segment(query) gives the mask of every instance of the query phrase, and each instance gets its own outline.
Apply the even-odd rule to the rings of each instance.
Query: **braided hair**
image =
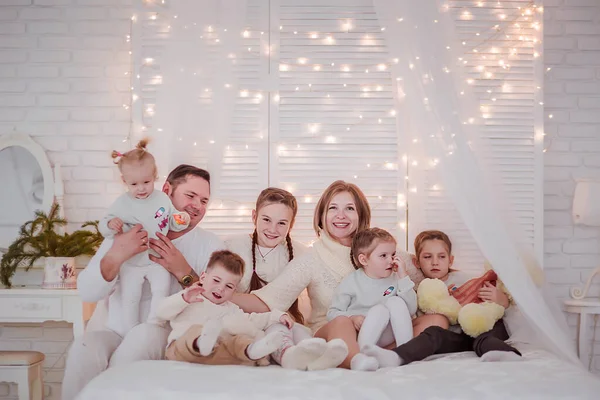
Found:
[[[259,209],[267,205],[274,204],[282,204],[288,207],[292,210],[292,218],[290,222],[290,230],[292,229],[298,208],[297,201],[291,193],[282,189],[270,187],[262,191],[258,197],[256,204],[256,212],[258,213]],[[258,244],[258,233],[255,227],[252,237],[252,274],[250,282],[250,292],[261,288],[268,283],[258,275],[256,269],[256,251]],[[304,319],[299,309],[299,304],[297,299],[289,308],[288,312],[294,319],[297,323],[304,324]],[[288,230],[286,240],[288,255],[288,262],[294,258],[293,246],[291,237]]]

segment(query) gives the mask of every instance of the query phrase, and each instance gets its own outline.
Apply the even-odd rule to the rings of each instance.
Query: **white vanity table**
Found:
[[[52,167],[43,148],[28,135],[14,132],[0,134],[0,184],[2,188],[0,195],[0,202],[3,206],[0,212],[0,256],[18,234],[18,229],[24,222],[33,218],[35,210],[49,211],[53,202],[58,202],[62,215],[63,185],[59,164]],[[72,323],[74,336],[83,334],[84,324],[83,304],[76,289],[41,289],[43,271],[34,266],[28,273],[19,267],[13,279],[13,288],[9,289],[0,288],[0,323],[40,323],[46,321],[64,321]]]
[[[82,335],[84,328],[84,322],[83,305],[80,297],[76,289],[42,289],[41,286],[29,286],[21,288],[0,289],[0,323],[41,323],[47,321],[65,321],[73,324],[73,331],[74,337]]]

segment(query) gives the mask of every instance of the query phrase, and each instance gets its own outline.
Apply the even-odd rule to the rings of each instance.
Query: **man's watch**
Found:
[[[181,284],[186,287],[190,286],[193,282],[193,278],[192,275],[188,275],[190,274],[183,276],[180,281]]]

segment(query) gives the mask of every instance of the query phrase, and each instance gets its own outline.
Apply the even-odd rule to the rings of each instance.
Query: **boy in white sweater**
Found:
[[[372,228],[356,233],[352,243],[352,260],[357,270],[346,277],[337,288],[327,315],[328,321],[340,316],[349,316],[358,332],[358,343],[360,348],[370,345],[386,346],[393,343],[404,343],[413,338],[412,317],[417,311],[417,299],[414,284],[407,274],[405,265],[396,255],[396,241],[391,234],[381,228]],[[351,370],[376,370],[379,366],[376,358],[358,352],[351,360]]]
[[[201,274],[199,284],[193,285],[167,298],[160,304],[157,314],[161,319],[170,321],[172,331],[168,339],[166,358],[170,360],[181,361],[212,365],[268,365],[267,357],[282,344],[283,336],[282,332],[273,332],[257,340],[263,334],[263,330],[276,323],[282,323],[291,328],[294,321],[285,313],[280,311],[246,314],[236,305],[230,301],[244,273],[244,261],[236,254],[229,251],[218,251],[213,253],[208,263],[206,271]]]

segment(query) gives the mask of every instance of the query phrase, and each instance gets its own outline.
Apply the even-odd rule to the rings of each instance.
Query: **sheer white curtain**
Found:
[[[486,259],[490,262],[510,291],[521,310],[541,340],[557,353],[574,362],[578,362],[567,329],[563,314],[551,304],[551,299],[544,299],[543,292],[533,280],[541,272],[532,248],[521,246],[516,226],[510,224],[511,219],[506,217],[498,200],[504,197],[493,173],[477,154],[485,145],[477,138],[479,106],[462,83],[466,80],[457,64],[457,54],[452,47],[455,42],[453,30],[454,22],[444,6],[436,1],[419,2],[418,7],[412,0],[374,0],[375,8],[386,33],[386,42],[392,57],[398,57],[400,62],[391,67],[398,82],[403,116],[408,118],[409,131],[422,144],[418,149],[426,159],[436,160],[446,192],[450,195],[462,219],[472,234]]]
[[[174,167],[182,163],[194,163],[194,159],[201,158],[208,161],[206,166],[213,176],[214,189],[218,190],[222,168],[223,152],[232,128],[231,124],[235,101],[238,95],[238,74],[234,73],[239,52],[243,28],[247,13],[246,0],[173,0],[169,2],[170,18],[162,53],[157,61],[162,74],[162,83],[157,91],[154,110],[153,127],[155,140],[153,150],[156,155],[160,173],[164,176]]]
[[[411,138],[417,138],[416,144],[409,148],[410,156],[417,156],[424,160],[435,160],[444,188],[484,256],[493,266],[508,287],[519,306],[538,334],[553,350],[571,360],[577,361],[562,313],[545,299],[532,276],[539,277],[539,267],[531,248],[523,246],[518,224],[511,222],[515,219],[505,213],[505,198],[500,181],[485,160],[478,156],[485,150],[486,142],[479,137],[479,105],[463,84],[466,80],[457,64],[458,54],[454,48],[454,20],[438,1],[373,0],[391,58],[399,61],[389,64],[399,101],[398,115],[402,116]],[[169,5],[170,26],[163,44],[164,51],[157,60],[162,74],[162,84],[157,91],[152,127],[155,139],[154,149],[162,175],[181,162],[194,162],[200,151],[213,177],[214,187],[217,192],[222,168],[221,161],[232,130],[231,122],[240,87],[235,70],[247,13],[246,0],[172,0]]]

